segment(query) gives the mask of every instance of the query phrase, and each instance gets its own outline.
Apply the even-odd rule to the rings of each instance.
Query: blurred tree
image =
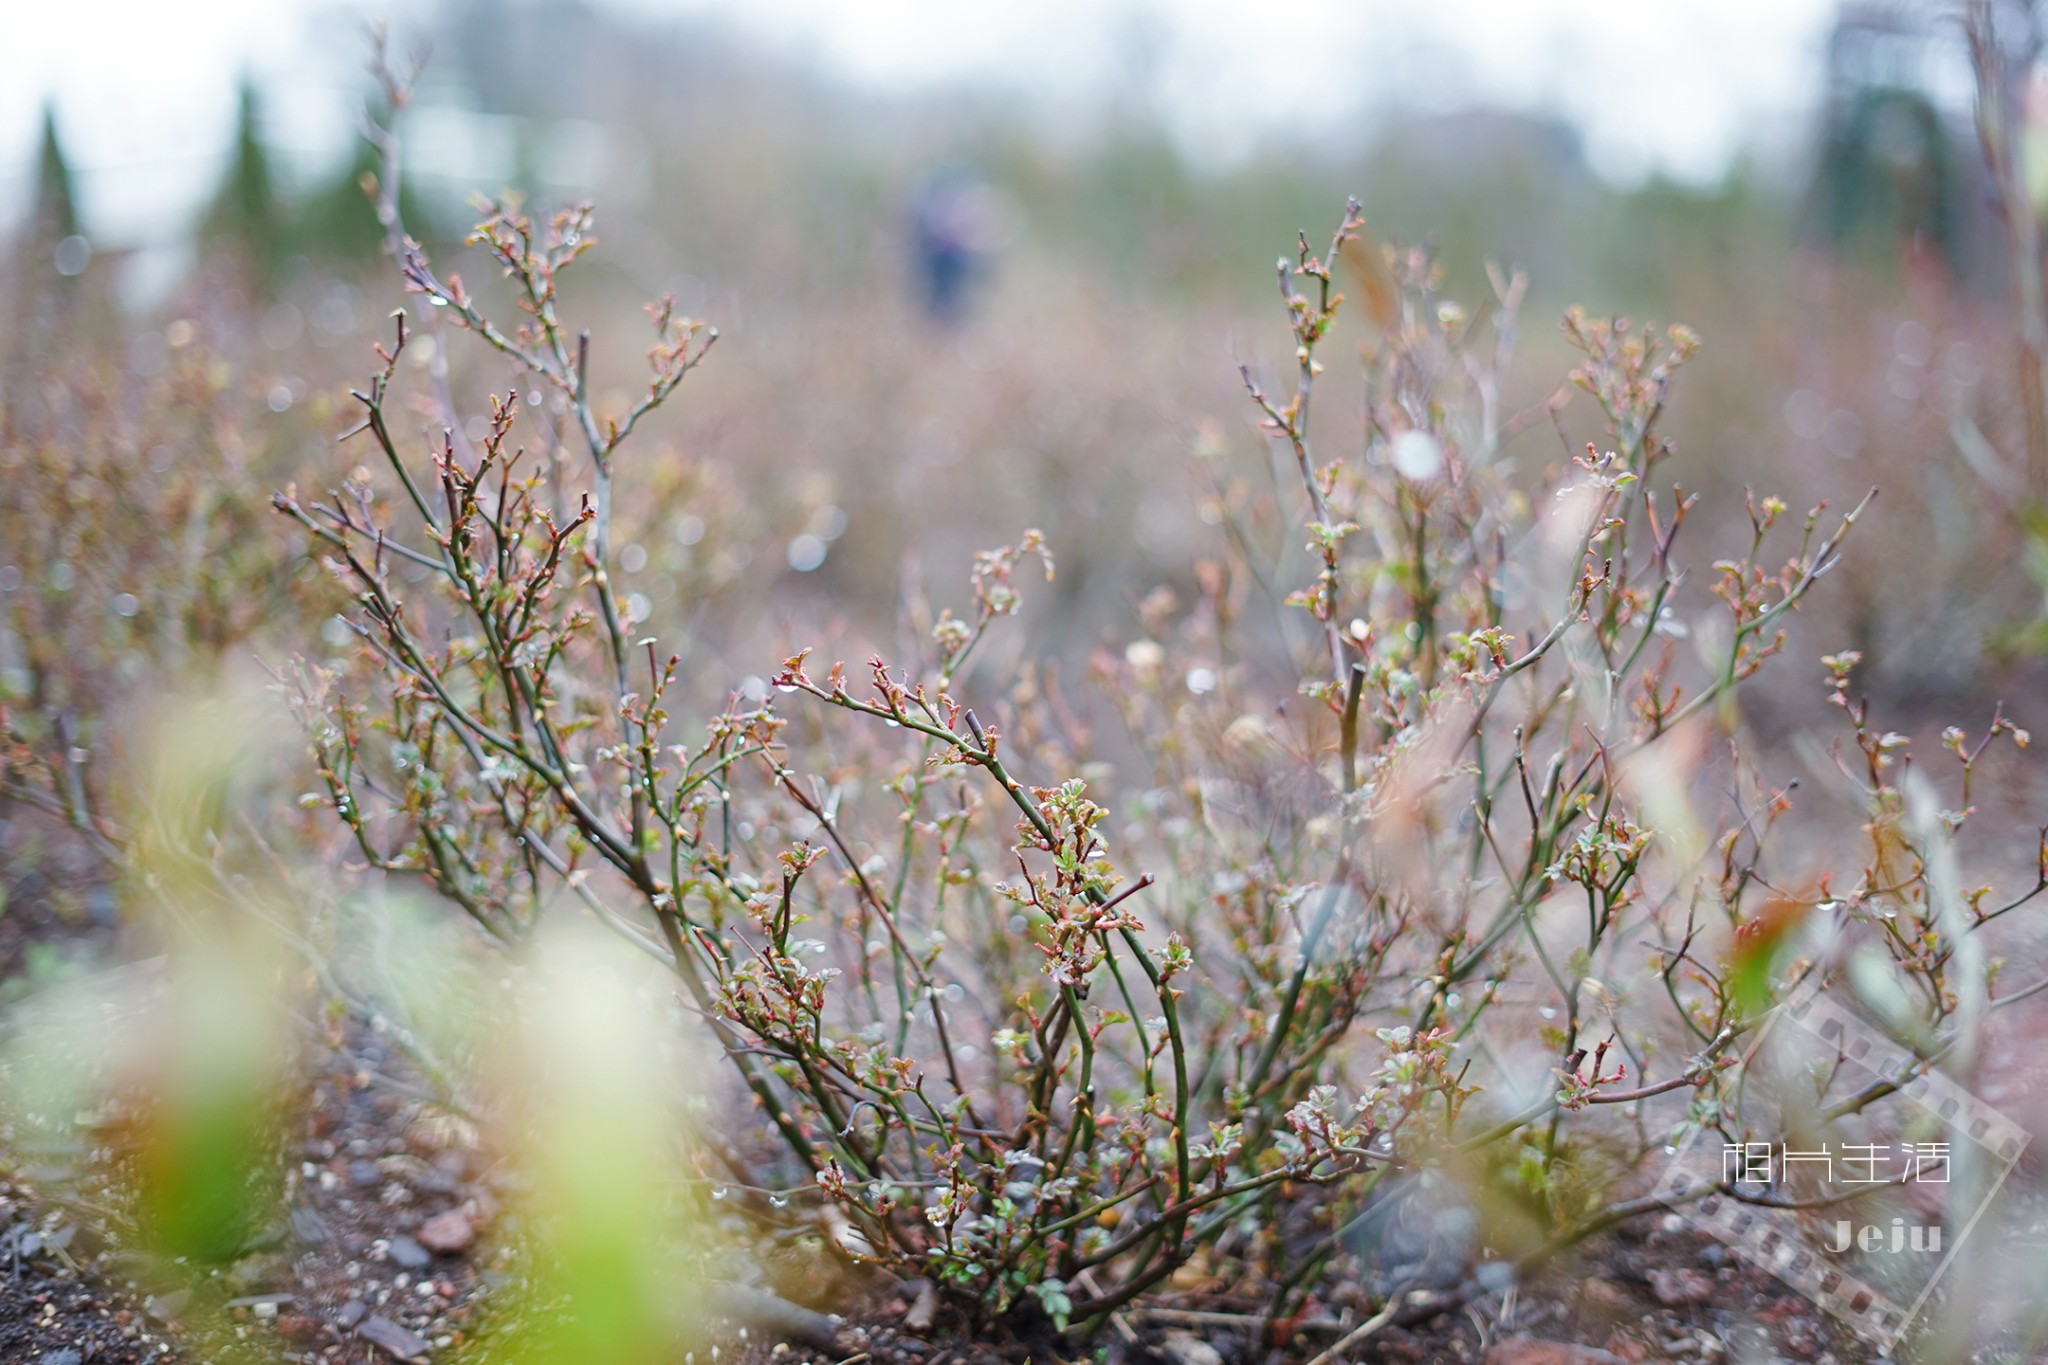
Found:
[[[313,259],[337,262],[363,262],[376,259],[384,247],[385,231],[377,216],[374,193],[381,170],[378,152],[366,141],[359,141],[354,157],[333,180],[314,189],[295,209],[289,237],[295,250]],[[408,232],[431,249],[436,245],[430,232],[434,218],[408,184],[401,183],[398,213]]]
[[[1923,242],[1956,266],[1954,155],[1950,140],[1931,101],[1918,91],[1896,88],[1872,88],[1858,92],[1840,121],[1831,123],[1822,160],[1819,210],[1827,240],[1844,249],[1874,239],[1889,247],[1902,240]]]
[[[243,275],[245,283],[257,294],[268,293],[274,285],[285,254],[284,218],[278,203],[269,158],[260,135],[260,104],[253,82],[245,76],[239,90],[239,110],[234,145],[225,180],[201,226],[201,255],[218,260],[222,258]]]
[[[30,388],[49,352],[53,329],[105,319],[109,295],[102,289],[89,289],[85,275],[93,253],[83,233],[73,179],[58,133],[54,106],[45,102],[31,207],[25,231],[16,244],[7,285],[6,341],[0,344],[0,445],[14,441],[22,406],[12,397]]]
[[[42,135],[37,164],[35,197],[30,222],[32,239],[36,244],[54,246],[58,241],[83,234],[70,170],[58,135],[54,106],[46,101],[42,113]]]
[[[92,250],[84,235],[72,177],[57,131],[54,107],[46,102],[43,111],[43,130],[36,171],[34,197],[22,249],[23,286],[19,297],[34,311],[45,314],[49,308],[68,307],[78,293],[77,282],[91,260]]]
[[[353,158],[332,181],[316,189],[298,206],[292,233],[295,245],[308,256],[355,261],[373,259],[383,246],[384,229],[377,219],[373,197],[378,169],[376,152],[366,142],[359,145]],[[402,215],[409,225],[414,217],[409,205],[402,208]]]
[[[1967,126],[1941,103],[1943,61],[1953,55],[1955,35],[1949,22],[1933,9],[1881,0],[1855,0],[1842,6],[1828,40],[1821,150],[1807,207],[1807,232],[1838,251],[1882,260],[1938,259],[1953,279],[1973,268],[1971,213],[1982,196],[1972,192]]]

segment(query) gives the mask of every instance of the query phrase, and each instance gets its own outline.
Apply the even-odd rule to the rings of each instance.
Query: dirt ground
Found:
[[[286,1203],[240,1259],[201,1273],[156,1265],[121,1243],[121,1219],[93,1202],[93,1184],[58,1166],[23,1164],[0,1190],[0,1360],[69,1365],[248,1359],[364,1365],[394,1360],[485,1359],[507,1282],[504,1242],[517,1233],[495,1215],[502,1192],[456,1124],[422,1122],[423,1106],[409,1090],[404,1057],[369,1028],[348,1027],[298,1098]],[[1343,1360],[1489,1362],[1493,1365],[1560,1365],[1678,1360],[1862,1362],[1876,1357],[1796,1294],[1666,1216],[1638,1219],[1526,1282],[1431,1313],[1431,1300],[1411,1296],[1399,1320],[1339,1350]],[[823,1340],[728,1316],[720,1323],[719,1356],[738,1365],[839,1365],[851,1359],[907,1365],[956,1365],[993,1360],[1066,1360],[1073,1352],[1049,1340],[965,1341],[916,1284],[869,1283]],[[1100,1365],[1253,1365],[1308,1360],[1352,1334],[1362,1316],[1316,1308],[1274,1337],[1253,1309],[1195,1286],[1120,1315],[1094,1344]]]
[[[516,1194],[468,1124],[436,1105],[405,1052],[365,1021],[341,1015],[308,1027],[298,1090],[282,1099],[290,1120],[278,1157],[279,1204],[234,1260],[207,1268],[156,1263],[136,1246],[118,1192],[119,1112],[80,1113],[62,1133],[0,1150],[0,1365],[144,1365],[245,1360],[327,1365],[494,1359],[492,1339],[531,1304],[521,1296]],[[1630,1220],[1517,1283],[1469,1278],[1446,1299],[1410,1293],[1387,1323],[1360,1335],[1374,1303],[1358,1286],[1335,1286],[1293,1322],[1271,1329],[1254,1304],[1191,1276],[1115,1320],[1084,1347],[1049,1336],[970,1341],[922,1286],[835,1273],[845,1292],[809,1294],[817,1307],[842,1307],[845,1318],[830,1320],[752,1289],[705,1313],[716,1332],[685,1365],[953,1365],[1000,1360],[1055,1365],[1294,1365],[1315,1360],[1483,1362],[1487,1365],[1597,1365],[1608,1361],[1875,1362],[1887,1359],[1776,1279],[1746,1265],[1666,1211]],[[121,960],[116,928],[76,891],[15,895],[0,922],[0,964],[21,988],[0,992],[6,1010],[48,980]],[[2048,1030],[2048,995],[2001,1023],[1985,1095],[2037,1130],[2048,1117],[2048,1066],[2037,1040]],[[2028,1360],[1992,1332],[1970,1358],[1992,1363]],[[732,1219],[732,1229],[772,1263],[777,1235]],[[2018,1256],[2048,1255],[2048,1237],[2029,1236]],[[2038,1162],[2022,1170],[2024,1190],[2039,1186]],[[766,1287],[804,1297],[771,1274]],[[817,1288],[814,1266],[791,1278]]]

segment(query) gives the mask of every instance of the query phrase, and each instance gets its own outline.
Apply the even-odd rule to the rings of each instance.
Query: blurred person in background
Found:
[[[989,273],[1006,214],[998,193],[973,169],[956,165],[941,168],[924,176],[913,190],[909,209],[918,299],[927,317],[945,327],[963,322],[976,281]]]

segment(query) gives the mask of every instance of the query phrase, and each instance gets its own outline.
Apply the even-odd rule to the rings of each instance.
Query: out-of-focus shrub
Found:
[[[607,403],[588,384],[594,342],[562,321],[560,280],[593,243],[587,206],[538,220],[502,204],[477,229],[519,309],[503,322],[407,243],[400,265],[442,348],[464,333],[513,366],[518,381],[472,430],[444,390],[426,447],[395,423],[412,335],[403,319],[360,401],[378,468],[317,499],[280,493],[351,599],[362,668],[305,671],[299,695],[332,805],[370,865],[424,878],[496,937],[516,941],[565,899],[667,965],[713,1030],[789,1164],[828,1202],[842,1253],[931,1276],[970,1320],[1094,1325],[1195,1258],[1283,1311],[1343,1254],[1352,1217],[1392,1174],[1441,1167],[1471,1183],[1492,1243],[1528,1264],[1634,1210],[1614,1181],[1690,1125],[1741,1135],[1740,1046],[1789,982],[1841,964],[1816,944],[1858,943],[1932,1039],[1952,1021],[1952,948],[1995,915],[1954,911],[1927,872],[1953,825],[1901,819],[1895,740],[1848,703],[1849,658],[1828,665],[1865,757],[1872,860],[1807,893],[1772,886],[1770,832],[1786,801],[1740,761],[1735,809],[1701,810],[1708,752],[1740,731],[1731,693],[1784,646],[1784,619],[1836,564],[1856,512],[1791,517],[1776,498],[1751,495],[1737,542],[1693,573],[1679,534],[1696,500],[1657,488],[1669,451],[1658,426],[1695,336],[1570,314],[1564,330],[1603,440],[1545,481],[1514,470],[1499,389],[1523,285],[1501,275],[1483,309],[1446,300],[1430,257],[1364,243],[1355,205],[1324,256],[1303,241],[1279,271],[1291,353],[1277,381],[1244,372],[1284,492],[1222,477],[1206,516],[1227,538],[1192,573],[1198,600],[1158,594],[1140,609],[1146,633],[1101,656],[1102,702],[1073,698],[1052,669],[970,684],[965,669],[1053,557],[1037,533],[975,559],[970,605],[940,614],[896,662],[787,660],[773,685],[874,723],[863,737],[749,694],[693,725],[677,717],[683,670],[621,588],[617,526],[644,483],[629,437],[704,358],[711,332],[657,303],[644,389]],[[1330,270],[1349,251],[1371,284],[1362,424],[1335,461],[1315,453],[1310,422],[1340,301]],[[1986,741],[2024,735],[2000,718],[1981,742],[1956,741],[1966,780]],[[1756,1196],[1711,1180],[1685,1198]]]
[[[0,817],[6,819],[10,879],[34,876],[77,904],[84,887],[106,882],[132,817],[125,792],[109,789],[105,775],[120,770],[124,711],[171,692],[252,635],[295,591],[252,491],[290,465],[293,446],[249,429],[249,414],[262,406],[245,371],[220,356],[188,318],[116,345],[90,316],[71,317],[9,363],[0,420],[0,475],[11,490],[0,504]],[[47,838],[53,824],[71,828],[70,840]]]

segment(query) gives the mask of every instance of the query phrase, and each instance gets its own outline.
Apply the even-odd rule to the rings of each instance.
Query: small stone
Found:
[[[353,1298],[346,1301],[337,1312],[335,1316],[336,1325],[345,1330],[352,1328],[363,1318],[367,1310],[362,1300]]]
[[[396,1359],[409,1362],[421,1359],[429,1351],[428,1343],[416,1334],[382,1316],[371,1316],[356,1327],[356,1335],[383,1350]]]
[[[239,1251],[242,1255],[247,1256],[278,1249],[285,1244],[291,1230],[286,1221],[278,1220],[267,1223],[252,1234]]]
[[[431,1253],[412,1237],[401,1235],[390,1239],[387,1250],[387,1257],[394,1264],[406,1270],[418,1270],[430,1265],[432,1258]]]
[[[68,1348],[60,1348],[45,1352],[38,1358],[37,1365],[81,1365],[82,1357],[78,1349]]]
[[[1580,1300],[1588,1308],[1609,1316],[1632,1314],[1635,1306],[1626,1291],[1616,1283],[1603,1277],[1595,1275],[1587,1277],[1579,1285]]]
[[[144,1305],[145,1312],[151,1317],[167,1325],[173,1323],[189,1302],[191,1295],[189,1290],[180,1289],[147,1298]]]
[[[325,1241],[331,1232],[325,1220],[318,1212],[309,1208],[294,1208],[290,1214],[290,1224],[294,1235],[302,1242],[310,1244]]]
[[[1621,1358],[1608,1351],[1575,1343],[1551,1341],[1519,1336],[1500,1341],[1489,1350],[1484,1358],[1484,1365],[1625,1365]]]
[[[1610,1334],[1605,1344],[1607,1350],[1629,1365],[1644,1365],[1652,1359],[1651,1347],[1643,1341],[1618,1330]]]
[[[442,1254],[458,1254],[468,1249],[475,1240],[476,1228],[470,1205],[463,1205],[434,1216],[422,1223],[416,1233],[417,1241],[430,1251]]]
[[[1714,1294],[1714,1281],[1701,1271],[1689,1268],[1658,1268],[1650,1271],[1648,1277],[1654,1296],[1660,1304],[1670,1307],[1707,1302]]]
[[[1803,1316],[1793,1316],[1784,1323],[1782,1338],[1786,1352],[1799,1359],[1810,1360],[1817,1358],[1823,1352],[1813,1319]]]
[[[232,1265],[223,1276],[223,1285],[231,1295],[237,1297],[250,1296],[271,1288],[280,1283],[289,1269],[289,1261],[281,1257],[260,1254],[246,1257]]]
[[[1222,1355],[1214,1347],[1191,1332],[1173,1328],[1164,1333],[1160,1345],[1160,1352],[1171,1365],[1223,1365]]]
[[[905,1329],[912,1332],[927,1332],[932,1326],[939,1304],[936,1286],[928,1280],[918,1280],[914,1299],[906,1310],[902,1322]]]
[[[279,1335],[296,1345],[305,1345],[317,1339],[320,1333],[320,1323],[309,1315],[298,1313],[279,1314],[274,1326]]]

